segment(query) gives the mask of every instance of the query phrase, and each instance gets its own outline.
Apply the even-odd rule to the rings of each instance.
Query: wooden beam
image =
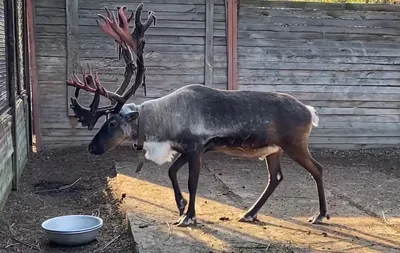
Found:
[[[237,58],[238,52],[237,54],[238,25],[238,1],[240,0],[233,0],[232,7],[232,34],[231,38],[232,42],[232,72],[233,76],[232,81],[232,87],[233,91],[238,89],[238,84],[237,79],[238,75]]]
[[[35,144],[36,152],[40,152],[42,148],[42,138],[40,126],[40,110],[39,101],[38,80],[36,60],[36,38],[35,34],[34,9],[34,5],[32,4],[32,0],[27,0],[27,8],[26,6],[28,29],[29,48],[30,50],[29,61],[31,72],[32,96],[32,108],[33,132],[35,136]]]
[[[213,20],[214,18],[214,0],[206,0],[206,23],[205,44],[205,55],[204,59],[205,71],[205,77],[204,75],[205,80],[204,82],[206,86],[212,87],[213,75],[213,38],[214,32],[213,28],[214,24]]]
[[[72,77],[73,72],[77,70],[79,66],[79,43],[78,39],[79,33],[79,23],[78,4],[79,0],[66,0],[66,13],[67,35],[66,39],[67,43],[67,78]],[[74,93],[74,88],[72,87],[66,86],[67,92],[67,96],[66,100],[67,104],[67,112],[68,116],[73,116],[74,114],[73,110],[69,107],[70,99]]]
[[[16,104],[17,71],[16,64],[16,44],[15,27],[16,29],[15,20],[15,8],[14,1],[5,1],[6,7],[5,5],[6,35],[6,41],[7,49],[6,47],[7,73],[7,81],[9,88],[9,103],[11,110],[11,122],[13,150],[12,159],[12,169],[13,171],[12,188],[15,189],[17,188],[18,167],[18,163],[17,161],[18,157],[17,138],[17,127]]]
[[[228,68],[228,90],[238,90],[237,79],[237,33],[238,27],[237,14],[238,16],[237,9],[238,4],[237,0],[227,0],[227,18],[226,22],[227,26],[227,46]]]
[[[28,0],[23,0],[23,46],[24,64],[24,82],[26,91],[27,99],[27,108],[28,110],[26,114],[27,134],[27,150],[28,158],[30,153],[32,145],[32,137],[33,133],[32,124],[32,107],[31,103],[32,99],[31,92],[30,78],[31,74],[30,68],[29,41],[29,36],[28,38],[29,31],[28,24],[29,26],[28,19]]]

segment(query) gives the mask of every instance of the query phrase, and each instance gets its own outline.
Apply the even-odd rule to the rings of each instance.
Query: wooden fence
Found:
[[[27,50],[26,37],[25,15],[24,0],[5,1],[0,0],[0,39],[0,76],[0,88],[3,93],[0,97],[0,211],[4,204],[7,196],[10,190],[17,187],[19,179],[28,159],[31,138],[30,133],[30,121],[29,88]]]
[[[311,147],[349,148],[382,147],[386,146],[399,147],[400,143],[400,6],[392,5],[357,5],[285,2],[276,2],[257,0],[242,0],[239,11],[238,32],[238,85],[240,90],[253,90],[286,92],[293,95],[302,101],[316,107],[320,116],[320,126],[313,129],[311,137]]]
[[[367,5],[278,2],[259,0],[241,0],[238,13],[238,71],[231,75],[237,75],[239,89],[288,92],[301,100],[317,108],[321,117],[321,126],[313,130],[311,141],[313,147],[351,148],[396,146],[400,144],[399,106],[400,102],[399,63],[400,7],[392,5]],[[71,75],[73,71],[90,64],[94,70],[99,71],[101,81],[107,88],[115,89],[123,79],[124,63],[117,58],[112,39],[100,31],[95,22],[98,13],[104,13],[104,6],[112,8],[119,4],[134,10],[139,2],[144,2],[145,10],[154,10],[158,18],[158,23],[147,31],[146,55],[148,98],[138,95],[130,100],[137,102],[165,95],[184,85],[193,83],[211,85],[216,88],[227,89],[227,64],[226,5],[224,0],[147,0],[143,1],[47,0],[36,0],[36,34],[38,74],[40,91],[41,121],[41,131],[45,147],[73,146],[88,143],[101,123],[92,131],[82,128],[73,117],[68,102],[73,90],[66,87],[65,82]],[[88,105],[91,97],[83,96],[82,103]]]
[[[156,12],[157,24],[149,28],[146,34],[146,81],[148,88],[148,93],[146,98],[140,93],[131,99],[136,102],[165,95],[182,86],[195,83],[200,84],[208,83],[219,88],[226,88],[227,77],[226,70],[225,11],[224,0],[214,0],[213,8],[207,7],[213,11],[212,20],[207,20],[210,25],[214,24],[211,36],[206,34],[206,5],[204,0],[192,0],[184,1],[178,0],[126,1],[66,0],[37,0],[36,5],[36,35],[38,74],[40,90],[41,120],[41,129],[44,146],[56,147],[60,146],[86,144],[92,137],[97,129],[90,131],[79,126],[67,104],[74,90],[65,86],[65,80],[72,75],[72,71],[79,70],[80,66],[86,67],[88,63],[93,69],[99,71],[100,80],[104,86],[110,89],[116,89],[123,79],[124,67],[123,61],[118,59],[113,40],[101,31],[96,25],[97,13],[105,14],[103,7],[113,8],[117,5],[125,5],[130,9],[135,9],[140,2],[144,2],[143,20],[147,17],[147,10],[152,10]],[[206,60],[205,55],[206,49],[213,58],[211,69],[205,64]],[[82,103],[88,105],[92,97],[82,94]]]

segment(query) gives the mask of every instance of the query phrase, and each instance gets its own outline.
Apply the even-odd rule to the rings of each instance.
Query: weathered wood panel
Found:
[[[12,140],[12,123],[11,116],[7,113],[3,113],[5,114],[0,115],[0,158],[1,156],[0,163],[0,211],[7,197],[12,185],[13,176],[12,155],[14,151]]]
[[[79,18],[78,13],[78,0],[66,0],[66,29],[67,29],[66,33],[67,49],[66,54],[67,52],[67,73],[66,71],[67,76],[72,76],[78,70],[79,62],[79,42],[78,38],[79,34],[79,26],[78,22]],[[68,98],[72,97],[74,93],[74,89],[71,87],[67,87],[67,92],[66,94]],[[68,116],[73,116],[74,114],[72,109],[68,106]],[[62,29],[61,32],[65,32]]]
[[[79,1],[78,14],[78,19],[68,18],[66,7],[66,0],[37,0],[35,4],[35,12],[38,77],[40,90],[41,122],[44,148],[70,145],[87,144],[101,124],[101,119],[93,131],[89,131],[78,124],[74,118],[67,116],[69,98],[65,95],[68,91],[64,81],[70,77],[70,73],[73,68],[70,59],[76,59],[79,66],[86,68],[88,63],[94,71],[98,70],[101,83],[108,89],[116,89],[123,79],[124,67],[123,61],[118,59],[113,39],[101,32],[96,23],[97,13],[105,14],[104,6],[112,8],[117,5],[125,5],[130,9],[135,9],[139,3],[144,2],[144,10],[142,16],[143,21],[147,18],[146,11],[151,10],[156,11],[157,21],[156,26],[151,26],[146,33],[146,81],[148,88],[147,98],[143,96],[142,90],[138,90],[138,94],[130,100],[138,103],[165,95],[187,84],[205,84],[206,18],[206,0],[161,0],[127,1],[96,0]],[[208,36],[213,39],[207,44],[212,46],[209,50],[213,60],[212,73],[212,86],[217,88],[226,89],[227,77],[226,69],[225,0],[213,0],[214,5],[213,9],[212,22],[213,33]],[[80,99],[81,104],[89,105],[92,95],[81,92]],[[69,39],[71,30],[80,32],[75,43]],[[73,49],[78,51],[74,58],[68,51]],[[100,104],[104,105],[108,102],[104,99]]]
[[[24,169],[28,159],[28,147],[29,145],[27,136],[28,132],[26,121],[28,120],[27,113],[28,108],[26,103],[23,99],[19,99],[16,104],[16,120],[17,124],[16,129],[17,136],[16,141],[16,147],[18,156],[17,158],[17,162],[15,179],[17,183]]]
[[[38,82],[39,88],[39,99],[41,120],[40,124],[42,128],[41,131],[45,131],[50,128],[45,124],[49,121],[63,124],[63,128],[67,129],[71,129],[70,121],[67,116],[68,107],[66,99],[67,89],[65,82],[67,79],[67,64],[66,21],[65,0],[59,0],[45,1],[35,1],[35,25],[37,65],[37,69],[39,78]],[[44,148],[48,147],[48,143],[43,139]],[[60,32],[54,31],[56,27]]]
[[[315,106],[320,116],[320,126],[313,129],[310,140],[311,147],[330,148],[400,147],[400,35],[400,7],[388,5],[356,5],[280,2],[274,2],[259,0],[243,0],[239,12],[238,53],[238,81],[240,90],[276,91],[289,93],[305,103]]]
[[[22,0],[17,0],[15,5],[16,11],[16,24],[15,22],[16,29],[17,39],[16,37],[17,43],[17,64],[18,76],[17,80],[18,86],[18,91],[22,91],[25,90],[24,83],[24,76],[25,72],[24,65],[24,61],[25,57],[24,52],[24,36],[25,38],[24,31],[24,1]]]
[[[6,52],[5,31],[5,24],[4,1],[0,1],[0,109],[2,109],[7,106],[8,106],[8,89],[6,79],[7,81],[7,75],[6,56]]]

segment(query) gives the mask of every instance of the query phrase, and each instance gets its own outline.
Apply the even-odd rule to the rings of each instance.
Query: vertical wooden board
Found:
[[[16,168],[17,168],[16,172],[14,175],[14,185],[18,185],[18,182],[21,175],[24,169],[27,159],[28,154],[27,151],[27,146],[28,144],[26,136],[27,136],[26,120],[25,113],[25,105],[24,100],[20,99],[17,101],[16,108],[16,116],[17,132],[16,130],[17,136],[16,148],[18,151],[17,164]]]
[[[25,19],[24,13],[23,0],[17,0],[15,8],[16,8],[16,22],[15,27],[16,27],[17,53],[17,61],[18,59],[17,65],[18,77],[17,79],[18,91],[21,92],[25,90],[24,79],[25,70],[24,69],[24,40],[26,35],[24,33],[24,17]]]
[[[4,1],[0,1],[0,109],[2,109],[8,107],[8,89],[6,79],[7,81],[7,70],[6,51],[5,30],[5,10]]]
[[[0,158],[1,156],[0,163],[0,210],[11,188],[13,179],[13,160],[12,158],[14,150],[12,136],[12,121],[11,116],[7,113],[3,113],[5,114],[0,115]]]
[[[36,44],[36,36],[37,38],[35,23],[35,12],[36,8],[35,3],[31,2],[34,0],[26,0],[26,10],[28,41],[29,63],[31,83],[31,89],[32,123],[32,134],[35,135],[35,141],[36,151],[40,152],[42,148],[42,142],[40,118],[40,107],[39,103],[40,97],[39,91],[38,72],[39,72],[36,63],[36,55],[37,51]]]
[[[66,0],[66,7],[67,39],[67,78],[72,77],[73,72],[78,69],[79,59],[79,23],[78,4],[79,0]],[[69,106],[70,101],[70,97],[72,97],[74,93],[74,88],[70,87],[67,87],[67,101],[66,99],[67,104],[68,116],[74,116],[73,110]]]
[[[227,19],[226,23],[227,29],[227,46],[228,68],[228,89],[233,90],[238,90],[237,83],[237,77],[238,73],[237,66],[237,46],[238,22],[237,15],[238,17],[237,8],[238,3],[237,0],[227,0]]]
[[[214,17],[214,0],[206,0],[206,24],[205,45],[205,58],[204,56],[205,61],[204,65],[205,69],[205,85],[211,87],[212,87],[213,73],[213,45],[214,23],[213,21]]]
[[[239,4],[238,0],[232,0],[232,25],[233,27],[231,40],[232,38],[232,66],[233,70],[232,71],[233,75],[232,80],[232,89],[237,90],[238,88],[237,78],[238,72],[238,66],[237,61],[238,63],[237,55],[238,57],[237,49],[238,41],[238,4]]]
[[[8,195],[11,190],[12,184],[13,175],[12,170],[12,161],[11,157],[7,159],[4,159],[3,163],[0,164],[0,211],[2,210],[7,199]]]

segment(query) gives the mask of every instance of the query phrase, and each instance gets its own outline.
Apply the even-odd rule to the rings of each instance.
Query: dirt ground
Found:
[[[41,155],[32,154],[21,178],[18,191],[13,191],[7,201],[4,209],[0,216],[0,252],[49,252],[53,253],[64,252],[102,252],[117,253],[133,251],[133,241],[123,214],[120,210],[120,203],[112,197],[107,180],[115,176],[113,159],[121,159],[130,151],[120,152],[116,150],[104,156],[96,157],[88,155],[86,147],[81,148],[44,151]],[[55,216],[69,214],[91,214],[98,215],[104,220],[104,225],[99,234],[97,240],[85,246],[68,248],[49,244],[40,224],[45,220]],[[63,190],[56,190],[63,186],[68,186]],[[111,244],[102,250],[107,244],[114,240]],[[4,223],[8,224],[10,231]],[[20,241],[13,240],[12,237]]]
[[[380,249],[384,252],[391,252],[390,245],[400,245],[400,224],[393,223],[399,215],[399,198],[393,198],[393,187],[388,187],[400,182],[400,150],[390,149],[362,151],[313,151],[313,155],[326,169],[328,201],[333,221],[331,227],[313,229],[299,224],[316,210],[318,204],[313,181],[299,168],[287,169],[293,165],[284,158],[283,164],[284,182],[265,206],[260,217],[265,223],[258,227],[234,222],[237,215],[255,201],[265,186],[266,173],[261,161],[252,162],[224,157],[212,157],[203,159],[204,167],[199,185],[198,216],[201,224],[199,230],[178,229],[170,225],[177,214],[174,205],[172,191],[165,166],[146,165],[142,173],[134,174],[128,171],[117,176],[115,164],[123,162],[129,166],[124,170],[132,170],[134,159],[131,148],[121,148],[100,157],[89,156],[85,148],[50,150],[39,155],[33,154],[22,176],[18,191],[12,192],[0,217],[0,252],[44,252],[122,252],[134,252],[134,241],[128,225],[132,227],[137,243],[141,242],[143,232],[155,237],[154,231],[158,229],[163,240],[159,246],[171,244],[171,248],[176,250],[195,241],[201,243],[200,252],[219,252],[210,249],[223,248],[229,242],[228,250],[245,239],[252,251],[225,251],[230,252],[314,252],[330,251],[330,247],[335,248],[341,240],[362,247],[349,252],[374,252],[366,249]],[[97,240],[86,246],[67,248],[49,244],[40,225],[44,220],[54,216],[68,214],[97,214],[105,221]],[[387,210],[387,218],[392,225],[381,229],[392,230],[391,238],[373,240],[374,234],[365,237],[366,231],[379,229],[385,225],[385,221],[380,217],[380,210]],[[335,230],[339,223],[360,229],[355,236],[349,239],[344,234],[343,228]],[[186,197],[186,170],[182,169],[179,176],[182,190]],[[144,217],[130,218],[130,225],[125,219],[123,208],[134,216],[145,210]],[[306,250],[301,243],[312,243],[323,243],[317,250]],[[372,222],[363,218],[376,217],[381,223],[361,225],[356,222]],[[371,188],[363,189],[354,181],[357,177]],[[374,183],[374,175],[384,179],[376,181],[377,185],[371,185],[368,178]],[[379,191],[383,188],[377,197],[367,193],[375,190]],[[255,167],[260,170],[253,174],[248,171]],[[292,231],[283,231],[284,226],[291,227]],[[134,223],[139,219],[147,225]],[[263,241],[259,239],[267,237],[272,240]],[[143,251],[144,252],[170,252],[162,251]],[[157,219],[160,225],[153,225]],[[149,245],[154,248],[153,241]],[[67,189],[57,190],[61,187]]]

